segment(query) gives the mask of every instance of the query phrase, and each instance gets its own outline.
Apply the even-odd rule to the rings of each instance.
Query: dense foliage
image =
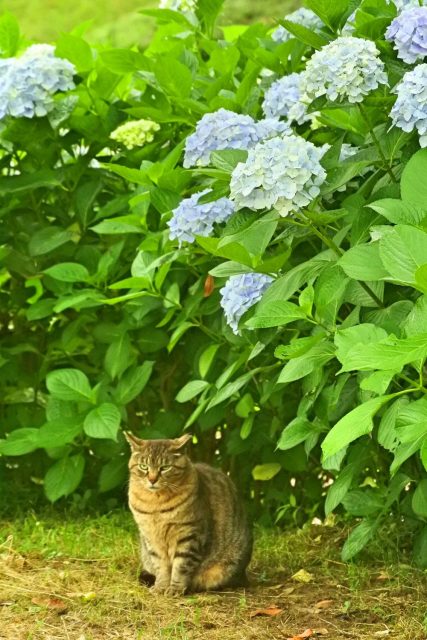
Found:
[[[340,509],[361,520],[344,546],[343,558],[355,556],[393,513],[414,533],[416,562],[427,563],[427,391],[424,378],[427,347],[427,152],[425,145],[427,107],[422,42],[426,8],[416,10],[384,0],[306,0],[307,9],[273,29],[267,25],[215,28],[221,0],[201,0],[178,7],[147,11],[159,21],[156,33],[146,51],[90,47],[79,30],[60,37],[55,47],[23,48],[16,21],[7,14],[0,21],[1,66],[10,81],[0,84],[0,179],[1,413],[0,470],[3,494],[16,482],[43,484],[48,500],[110,492],[124,484],[128,451],[120,427],[146,437],[175,436],[189,428],[196,437],[199,457],[229,469],[250,499],[254,514],[264,522],[304,521]],[[23,68],[31,76],[21,88],[17,79]],[[25,57],[37,55],[37,64],[25,66]]]

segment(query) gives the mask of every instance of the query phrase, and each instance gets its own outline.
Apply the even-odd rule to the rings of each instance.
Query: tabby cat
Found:
[[[192,591],[211,590],[246,584],[246,568],[250,560],[252,549],[252,538],[243,507],[238,498],[235,487],[229,477],[219,470],[205,464],[193,464],[187,454],[185,446],[192,436],[186,435],[176,439],[162,440],[142,440],[127,432],[126,437],[131,447],[129,494],[129,505],[139,529],[141,544],[141,556],[144,569],[155,579],[154,590],[169,595],[177,595]]]

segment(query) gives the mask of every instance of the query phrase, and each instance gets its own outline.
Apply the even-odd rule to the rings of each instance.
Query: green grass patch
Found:
[[[403,640],[424,640],[427,632],[426,608],[427,588],[424,573],[409,566],[405,558],[396,556],[393,544],[377,542],[369,555],[356,564],[343,564],[339,558],[339,549],[348,531],[341,527],[313,526],[290,532],[257,530],[255,550],[250,572],[251,586],[245,590],[231,590],[225,593],[198,594],[176,599],[156,596],[138,582],[138,546],[135,526],[129,513],[118,511],[98,516],[58,517],[51,511],[42,516],[34,514],[0,522],[0,638],[5,639],[47,640],[69,638],[83,640],[144,639],[219,640],[288,638],[310,628],[317,634],[311,637],[331,639],[388,637]],[[276,616],[253,616],[255,610],[272,608],[281,609]]]

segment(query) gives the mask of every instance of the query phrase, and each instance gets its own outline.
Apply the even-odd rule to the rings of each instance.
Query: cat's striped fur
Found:
[[[155,577],[154,590],[171,595],[194,591],[219,589],[229,586],[243,585],[246,581],[246,570],[252,551],[252,538],[243,507],[231,479],[219,470],[204,464],[193,464],[185,452],[185,445],[191,437],[186,435],[173,440],[142,440],[126,433],[132,451],[130,459],[129,505],[139,529],[141,544],[141,556],[144,569]]]

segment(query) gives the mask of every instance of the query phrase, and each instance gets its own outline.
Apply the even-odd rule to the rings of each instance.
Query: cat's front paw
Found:
[[[185,585],[174,584],[170,584],[164,593],[168,596],[174,596],[176,597],[183,596],[186,590],[186,589]]]
[[[163,581],[156,581],[153,587],[152,586],[152,591],[158,594],[167,594],[168,589],[169,590],[170,586],[169,582]]]

